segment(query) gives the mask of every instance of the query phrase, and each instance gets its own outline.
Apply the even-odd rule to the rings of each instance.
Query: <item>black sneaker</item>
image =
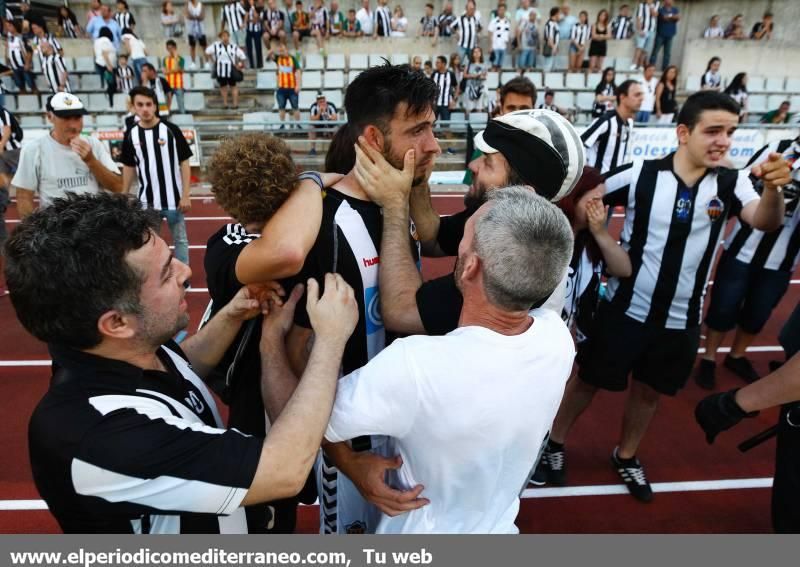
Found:
[[[559,486],[566,486],[565,451],[562,445],[555,447],[548,443],[545,448],[530,483],[535,486],[542,486],[547,483]]]
[[[715,375],[716,363],[713,361],[702,359],[701,360],[694,377],[697,384],[702,388],[708,390],[713,390],[715,387]]]
[[[544,453],[537,464],[537,465],[533,475],[532,476],[529,481],[529,486],[539,487],[544,486],[547,482],[547,468],[545,464],[545,458]]]
[[[753,367],[751,362],[744,356],[737,358],[727,355],[724,361],[724,366],[748,383],[756,382],[760,377]]]
[[[629,459],[622,460],[617,456],[618,446],[612,454],[611,460],[613,465],[633,497],[642,502],[651,502],[653,495],[651,487],[646,478],[643,467],[636,457]]]

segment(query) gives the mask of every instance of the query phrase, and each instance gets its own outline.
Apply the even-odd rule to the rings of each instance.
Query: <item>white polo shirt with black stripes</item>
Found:
[[[586,164],[596,168],[603,174],[626,163],[629,143],[633,127],[633,121],[624,121],[615,110],[611,110],[595,119],[581,136],[586,150]]]
[[[631,18],[626,16],[616,16],[611,23],[613,39],[622,40],[627,39],[631,36],[633,27]]]
[[[651,8],[646,2],[641,2],[637,9],[637,20],[642,21],[642,26],[645,32],[653,32],[656,30],[658,17],[653,15],[651,12]],[[660,7],[660,2],[654,2],[653,7],[657,13]]]
[[[237,1],[227,3],[223,8],[222,23],[227,26],[226,29],[230,32],[238,31],[244,27],[245,17],[247,13],[241,3]]]
[[[448,70],[444,72],[434,71],[430,78],[437,84],[438,92],[436,102],[436,107],[448,107],[452,101],[453,95],[458,86],[455,75],[452,71]]]
[[[699,325],[706,286],[723,231],[728,219],[738,215],[745,206],[759,198],[747,172],[723,168],[708,171],[693,187],[687,187],[674,172],[673,153],[660,160],[639,160],[610,172],[606,177],[605,204],[625,207],[625,218],[619,242],[631,258],[632,274],[626,278],[610,277],[606,295],[614,309],[639,322],[666,329],[686,329]]]
[[[11,128],[11,135],[5,145],[3,151],[17,150],[21,148],[21,139],[19,139],[18,135],[13,126],[12,116],[10,112],[4,108],[0,106],[0,131],[7,126]]]
[[[473,49],[478,43],[478,35],[482,29],[480,21],[476,16],[472,16],[462,15],[454,20],[450,26],[453,29],[457,29],[459,33],[459,47],[465,49]]]
[[[121,162],[125,165],[136,168],[139,182],[139,198],[148,208],[174,210],[178,208],[183,191],[180,164],[192,156],[192,152],[181,131],[176,125],[160,119],[156,126],[147,129],[137,123],[127,131],[123,141]]]

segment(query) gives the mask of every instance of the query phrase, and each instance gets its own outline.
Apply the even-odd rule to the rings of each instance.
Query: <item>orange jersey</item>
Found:
[[[288,55],[284,56],[276,56],[278,88],[294,89],[297,85],[295,73],[299,67],[297,60],[292,55]]]
[[[174,89],[184,89],[184,75],[183,73],[184,61],[183,57],[179,56],[175,57],[167,56],[164,60],[165,75],[170,87]]]

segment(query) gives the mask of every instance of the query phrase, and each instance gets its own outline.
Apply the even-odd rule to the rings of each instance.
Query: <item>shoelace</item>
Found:
[[[643,467],[639,466],[637,467],[622,467],[623,473],[633,480],[639,485],[647,485],[647,480],[644,471]]]
[[[563,469],[565,457],[565,451],[560,451],[556,452],[547,452],[547,461],[551,469],[557,471]]]

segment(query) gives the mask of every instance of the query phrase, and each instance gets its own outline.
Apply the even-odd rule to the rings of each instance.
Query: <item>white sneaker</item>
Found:
[[[205,70],[210,70],[211,68],[210,63],[206,61],[205,63],[204,61],[203,68]]]
[[[197,67],[194,61],[192,60],[191,60],[188,67],[189,70],[195,70]]]
[[[630,66],[630,70],[633,71],[637,71],[639,70],[639,66],[636,64],[634,64]]]

